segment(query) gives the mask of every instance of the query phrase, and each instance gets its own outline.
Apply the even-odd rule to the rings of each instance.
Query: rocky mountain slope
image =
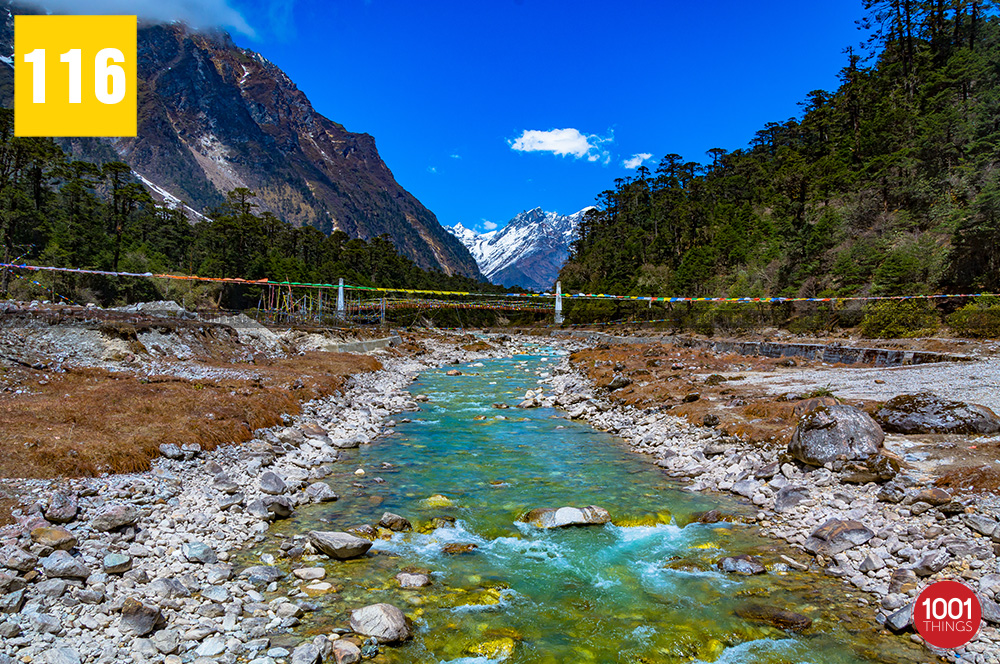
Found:
[[[398,184],[378,153],[372,135],[351,132],[317,112],[285,73],[258,53],[236,46],[227,34],[193,32],[180,25],[140,25],[138,37],[138,137],[105,141],[73,140],[62,143],[79,158],[104,159],[116,152],[157,196],[180,199],[201,213],[222,202],[226,192],[235,187],[247,187],[258,193],[257,205],[294,225],[310,224],[328,233],[337,228],[354,237],[369,238],[388,232],[400,251],[424,268],[478,276],[477,266],[467,250],[441,226],[434,215]],[[13,20],[10,10],[0,15],[0,46],[5,64],[0,64],[0,101],[11,105],[13,89]],[[32,12],[15,6],[12,13]]]
[[[579,222],[592,207],[588,207],[571,215],[560,215],[554,212],[546,212],[539,208],[519,213],[501,229],[480,234],[459,224],[447,229],[467,247],[478,264],[481,271],[492,283],[524,287],[542,291],[551,289],[562,266],[569,254],[569,246],[575,238]]]

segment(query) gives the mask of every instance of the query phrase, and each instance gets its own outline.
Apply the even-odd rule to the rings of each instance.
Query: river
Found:
[[[275,553],[283,539],[312,529],[335,530],[376,523],[385,510],[410,519],[416,530],[378,540],[367,557],[349,562],[324,561],[331,590],[307,592],[318,610],[305,615],[300,633],[324,633],[347,624],[350,609],[383,600],[401,607],[415,622],[417,638],[401,647],[384,648],[378,662],[407,662],[719,662],[848,664],[858,662],[909,662],[925,660],[927,652],[903,638],[879,634],[871,625],[874,612],[865,596],[836,580],[787,568],[778,556],[792,551],[760,535],[740,518],[753,513],[752,507],[728,497],[692,494],[609,435],[551,409],[496,409],[494,403],[516,404],[560,358],[556,350],[540,348],[537,355],[483,361],[460,367],[462,376],[447,376],[444,369],[423,373],[410,389],[430,399],[374,444],[347,452],[330,481],[341,500],[298,510],[293,518],[278,523],[252,554]],[[611,512],[613,524],[546,531],[516,521],[531,508],[598,505]],[[748,606],[777,607],[810,617],[813,625],[799,634],[738,617]],[[758,554],[769,573],[748,578],[720,572],[716,562],[725,555]],[[434,584],[420,589],[400,589],[393,576],[403,570],[429,572]],[[713,508],[733,517],[733,522],[698,524],[695,516]],[[444,554],[446,544],[475,544],[468,554]]]

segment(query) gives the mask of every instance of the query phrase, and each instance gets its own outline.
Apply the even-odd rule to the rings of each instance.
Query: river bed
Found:
[[[340,530],[377,522],[386,510],[411,520],[415,531],[377,540],[368,556],[354,561],[311,561],[302,565],[325,565],[330,590],[306,592],[318,609],[304,616],[300,634],[327,633],[348,623],[350,609],[381,601],[399,605],[415,622],[417,638],[401,647],[383,649],[378,662],[689,662],[832,663],[925,661],[927,652],[906,639],[875,631],[865,596],[836,580],[787,568],[778,555],[791,552],[740,520],[755,510],[731,497],[688,493],[613,437],[551,408],[497,409],[495,402],[514,406],[560,358],[556,350],[539,348],[539,354],[460,365],[462,376],[447,376],[445,369],[423,372],[410,392],[427,395],[428,401],[373,444],[345,453],[329,483],[341,497],[337,502],[303,508],[271,529],[267,540],[249,554],[276,554],[281,541],[309,530]],[[544,531],[516,521],[531,508],[598,505],[611,512],[611,525]],[[775,607],[808,616],[813,626],[798,634],[740,617],[752,606]],[[750,577],[722,574],[716,562],[727,555],[758,554],[769,573]],[[401,589],[393,576],[403,570],[429,572],[434,584],[423,589]],[[733,517],[733,522],[698,524],[695,516],[713,508]],[[448,544],[475,544],[467,554],[443,553]]]

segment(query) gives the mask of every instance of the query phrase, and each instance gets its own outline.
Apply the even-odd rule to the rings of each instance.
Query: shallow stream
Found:
[[[927,652],[903,638],[881,635],[872,627],[874,611],[864,596],[836,580],[786,569],[778,555],[791,552],[737,520],[753,509],[728,498],[687,493],[617,439],[552,409],[496,409],[494,402],[515,406],[559,358],[554,354],[490,360],[459,367],[464,375],[448,377],[444,369],[423,373],[410,391],[430,397],[419,412],[401,414],[413,419],[371,445],[348,452],[330,481],[341,500],[298,510],[294,518],[278,523],[255,553],[275,552],[282,538],[312,530],[338,530],[377,522],[385,510],[409,518],[416,530],[376,541],[370,555],[355,561],[323,563],[332,589],[309,593],[320,609],[304,616],[300,634],[324,633],[347,624],[350,609],[383,600],[401,607],[415,622],[417,637],[405,646],[384,649],[376,662],[714,662],[846,664],[856,662],[911,662],[928,660]],[[545,531],[515,521],[530,508],[592,505],[609,510],[613,524]],[[739,617],[748,605],[777,607],[809,616],[813,626],[798,634]],[[715,565],[721,557],[745,553],[760,555],[769,573],[748,577],[722,574]],[[434,585],[414,590],[400,589],[393,576],[402,570],[430,572]],[[737,518],[733,523],[698,524],[694,515],[714,508]],[[471,553],[447,554],[441,550],[448,544],[475,544]],[[453,526],[433,528],[436,516],[456,519]],[[367,471],[363,478],[352,474],[357,467]]]

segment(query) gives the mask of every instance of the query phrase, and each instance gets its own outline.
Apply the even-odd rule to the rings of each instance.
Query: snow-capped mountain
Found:
[[[593,207],[588,207],[571,215],[562,215],[537,208],[517,214],[503,228],[481,234],[465,227],[460,223],[446,229],[467,247],[479,266],[481,272],[493,283],[545,291],[552,288],[559,271],[569,255],[569,247],[575,238],[580,220]]]

